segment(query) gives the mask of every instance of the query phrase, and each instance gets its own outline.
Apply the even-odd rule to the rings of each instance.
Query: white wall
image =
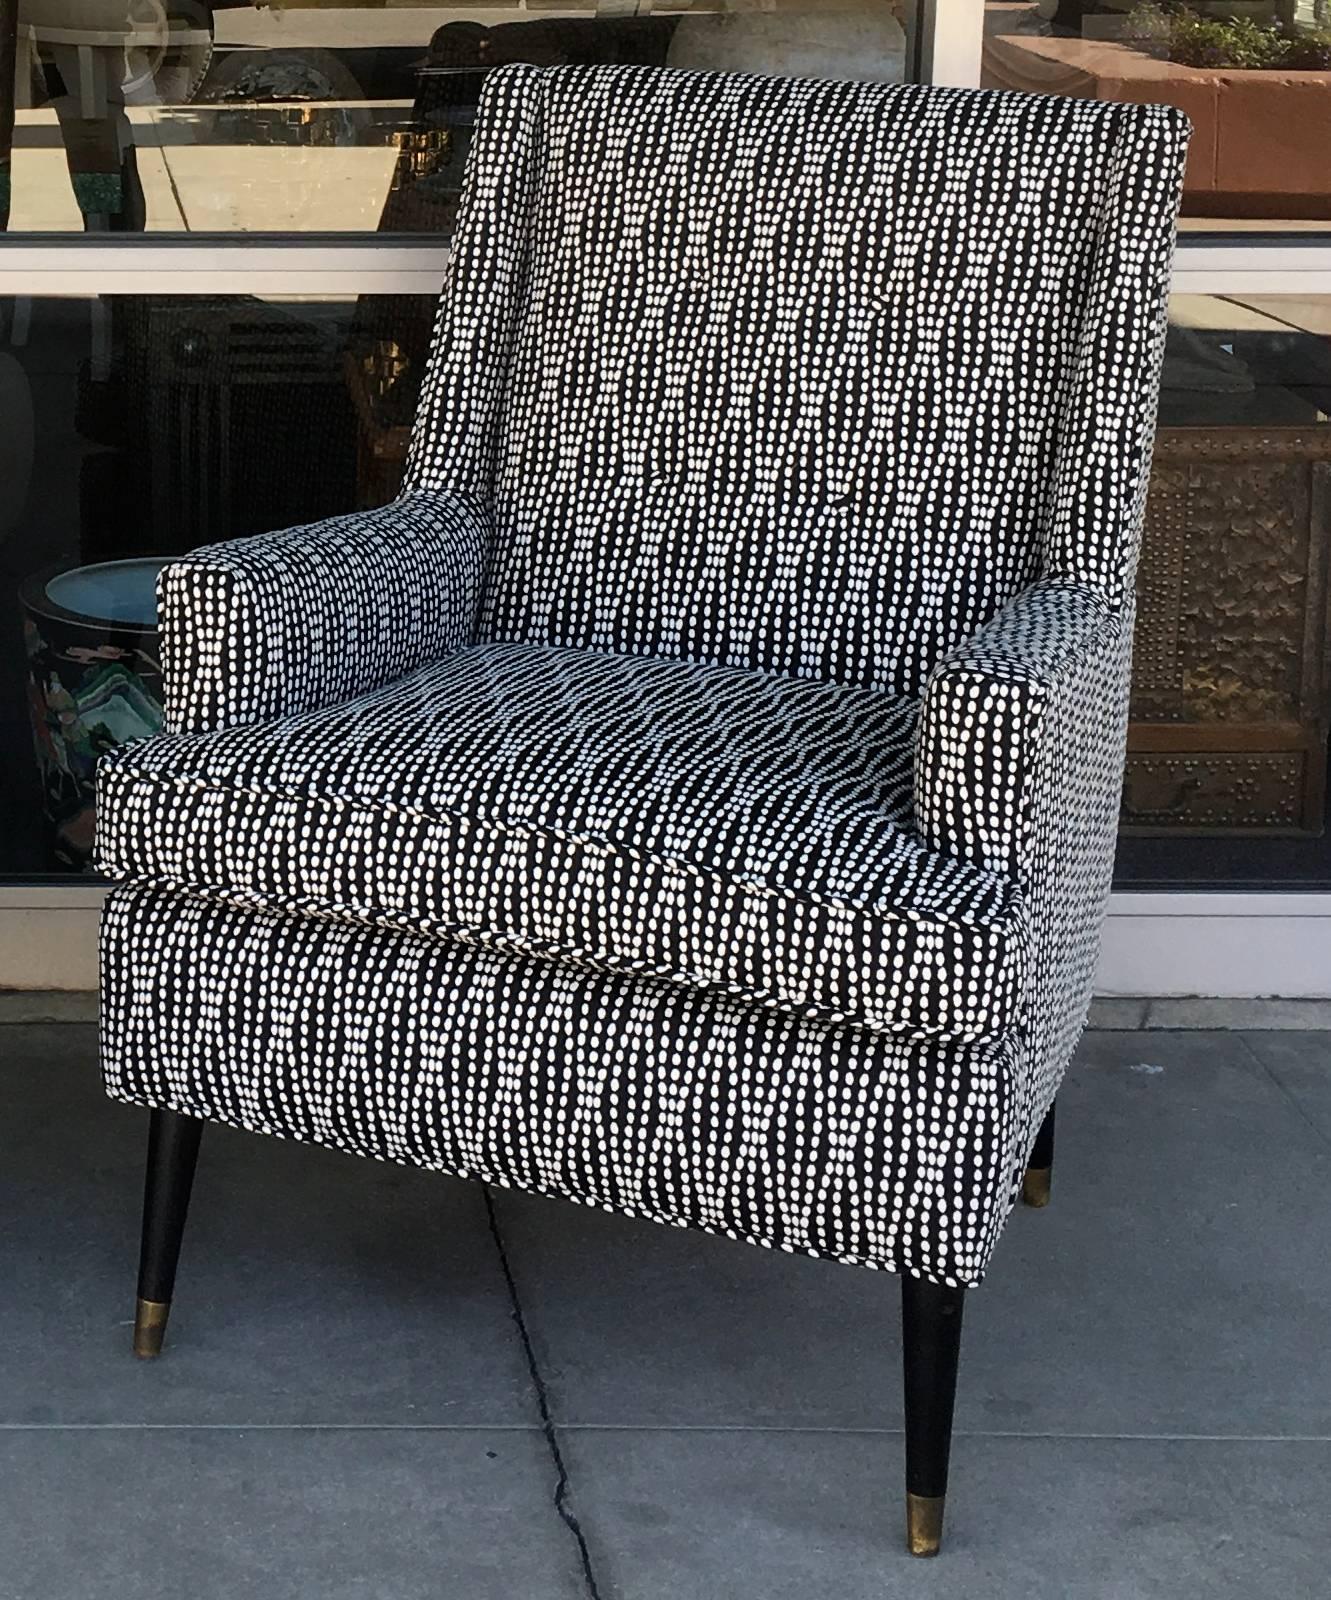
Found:
[[[1331,895],[1173,893],[1114,895],[1106,924],[1097,992],[1105,996],[1253,998],[1331,998]],[[96,986],[96,930],[101,891],[89,886],[44,889],[0,888],[0,988],[90,990]]]

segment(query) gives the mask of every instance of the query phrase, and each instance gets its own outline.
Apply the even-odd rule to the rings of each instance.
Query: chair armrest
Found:
[[[489,515],[478,500],[422,491],[383,507],[286,530],[205,546],[163,568],[158,583],[166,732],[200,732],[332,706],[390,681],[463,645],[471,636],[489,545]]]
[[[914,780],[917,828],[930,848],[1008,878],[1026,889],[1088,890],[1108,888],[1121,790],[1132,630],[1132,607],[1112,608],[1100,590],[1072,581],[1051,579],[1037,582],[1021,593],[981,630],[937,664],[926,683],[917,737]]]

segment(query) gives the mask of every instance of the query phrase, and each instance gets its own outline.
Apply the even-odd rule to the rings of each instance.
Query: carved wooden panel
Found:
[[[1162,428],[1157,438],[1139,576],[1129,763],[1122,821],[1135,829],[1321,831],[1327,728],[1327,570],[1331,523],[1331,427],[1259,428]]]
[[[1308,758],[1304,752],[1223,755],[1168,753],[1160,755],[1130,754],[1125,776],[1124,814],[1141,828],[1201,830],[1301,830]]]

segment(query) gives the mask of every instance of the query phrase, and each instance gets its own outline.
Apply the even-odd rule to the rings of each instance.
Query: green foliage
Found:
[[[1130,12],[1126,36],[1132,42],[1179,64],[1192,67],[1267,70],[1331,71],[1331,28],[1289,32],[1278,25],[1262,26],[1247,18],[1207,18],[1181,5],[1147,1]]]
[[[1331,28],[1324,27],[1300,33],[1291,42],[1291,49],[1283,64],[1287,69],[1300,70],[1331,71]]]

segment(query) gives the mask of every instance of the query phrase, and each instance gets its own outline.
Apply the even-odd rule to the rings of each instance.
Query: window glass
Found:
[[[105,296],[0,302],[0,482],[0,838],[0,877],[85,871],[92,834],[92,769],[104,747],[155,731],[160,721],[161,685],[153,585],[161,561],[203,543],[305,522],[392,498],[400,476],[435,302],[433,297],[271,299],[257,296]]]
[[[151,730],[161,701],[151,611],[155,563],[204,542],[288,525],[391,499],[399,482],[435,306],[431,297],[310,298],[124,296],[0,301],[0,666],[0,876],[83,871],[91,832],[91,768],[101,747]],[[1178,296],[1173,299],[1161,416],[1140,575],[1136,659],[1118,876],[1121,886],[1331,886],[1331,843],[1325,831],[1328,726],[1328,571],[1331,531],[1331,298]]]
[[[1331,221],[1331,2],[1325,0],[1003,0],[986,4],[982,76],[983,86],[1050,92],[1113,101],[1170,103],[1187,113],[1194,127],[1185,182],[1184,227],[1219,225],[1227,229],[1317,229]]]
[[[7,198],[9,231],[230,232],[339,231],[448,232],[480,87],[487,71],[504,62],[621,62],[902,81],[915,75],[915,0],[517,0],[449,6],[213,3],[202,0],[19,0],[0,7],[0,18],[17,19],[14,105],[0,105],[0,216]]]
[[[1331,297],[1173,297],[1160,416],[1139,578],[1136,650],[1119,880],[1140,886],[1306,887],[1331,885],[1331,844],[1325,832],[1329,725],[1328,573],[1331,551]]]

